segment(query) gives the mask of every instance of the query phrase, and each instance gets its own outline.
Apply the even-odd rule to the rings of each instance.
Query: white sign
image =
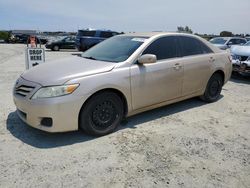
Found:
[[[35,66],[45,62],[45,53],[43,48],[28,48],[30,47],[26,48],[26,69],[29,69]]]

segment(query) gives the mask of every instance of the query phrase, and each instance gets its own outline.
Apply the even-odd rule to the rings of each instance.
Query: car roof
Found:
[[[91,29],[80,29],[77,31],[93,31],[106,32],[114,32],[118,33],[117,31],[102,29],[93,29],[89,28]]]
[[[241,37],[214,37],[217,38],[221,38],[226,40],[233,39],[245,39]]]
[[[133,33],[126,33],[122,35],[124,36],[128,36],[143,37],[150,37],[148,38],[155,36],[162,36],[171,35],[186,36],[190,36],[194,37],[195,35],[185,33],[171,32],[135,32]]]

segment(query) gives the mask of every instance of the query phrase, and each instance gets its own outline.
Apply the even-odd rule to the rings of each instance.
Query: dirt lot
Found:
[[[16,114],[11,93],[12,87],[15,81],[24,69],[24,45],[18,45],[0,44],[0,157],[0,187],[123,187],[233,187],[250,187],[250,78],[234,78],[226,84],[223,90],[221,99],[217,102],[212,104],[206,104],[197,99],[193,99],[137,115],[128,119],[128,122],[123,124],[118,131],[110,135],[98,138],[87,136],[81,131],[59,134],[50,134],[31,128],[20,121]],[[51,60],[77,54],[77,52],[54,52],[46,51],[46,60]]]

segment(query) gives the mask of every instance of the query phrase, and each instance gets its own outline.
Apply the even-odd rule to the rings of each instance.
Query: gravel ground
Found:
[[[223,89],[221,98],[217,103],[207,104],[197,99],[192,99],[137,115],[130,118],[122,124],[119,130],[112,134],[98,138],[88,136],[81,131],[67,133],[51,134],[34,129],[21,122],[16,113],[11,94],[12,87],[15,81],[24,69],[24,45],[16,44],[0,44],[0,159],[0,187],[108,187],[230,187],[234,188],[245,187],[250,187],[250,78],[235,77],[228,82]],[[46,60],[51,60],[77,54],[77,52],[66,51],[62,52],[54,52],[46,51]]]

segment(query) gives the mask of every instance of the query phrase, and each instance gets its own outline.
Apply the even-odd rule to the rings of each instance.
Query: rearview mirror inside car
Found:
[[[154,63],[158,60],[157,59],[156,55],[150,54],[145,54],[141,56],[141,58],[140,56],[138,60],[139,64],[149,64]]]

